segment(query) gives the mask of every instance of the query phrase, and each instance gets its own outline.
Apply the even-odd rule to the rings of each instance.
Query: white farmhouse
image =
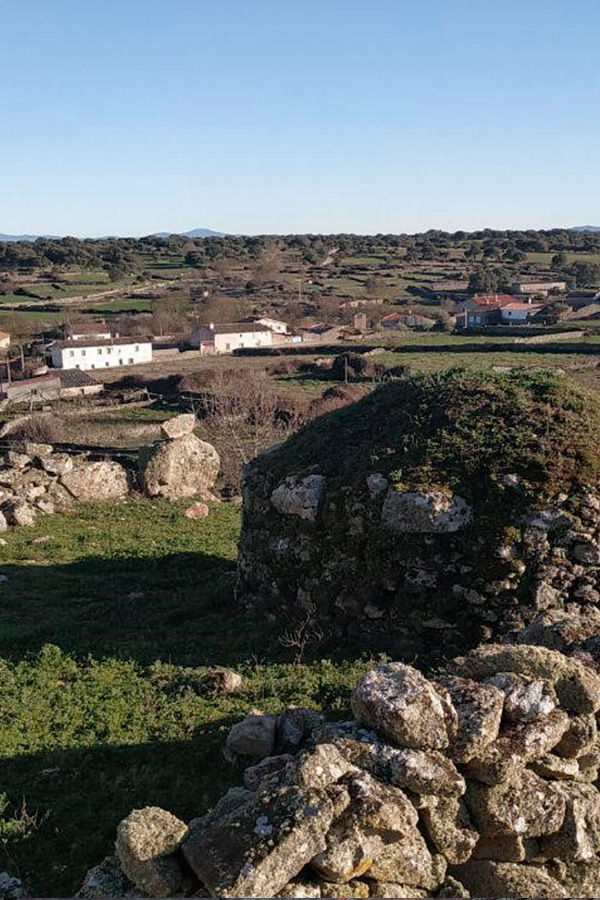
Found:
[[[150,338],[128,337],[108,340],[98,340],[56,341],[51,346],[52,365],[57,368],[66,369],[79,369],[85,371],[114,367],[138,365],[152,362],[152,346]]]
[[[109,327],[105,320],[87,320],[80,322],[73,323],[67,326],[67,338],[72,341],[91,340],[103,340],[110,341],[113,336]]]
[[[241,321],[245,323],[253,323],[266,326],[268,328],[273,332],[277,334],[289,334],[290,330],[288,324],[282,320],[278,320],[268,316],[250,316]]]
[[[273,346],[273,332],[268,326],[255,322],[236,322],[238,323],[216,325],[212,323],[208,326],[201,326],[190,336],[190,342],[192,346],[199,349],[202,355],[207,355],[229,353],[239,349],[269,347]]]

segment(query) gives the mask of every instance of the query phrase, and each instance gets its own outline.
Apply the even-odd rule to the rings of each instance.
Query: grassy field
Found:
[[[240,512],[227,504],[214,508],[208,520],[193,522],[182,516],[186,504],[141,501],[110,505],[80,506],[75,513],[41,519],[33,529],[12,529],[0,551],[0,572],[10,579],[0,585],[0,717],[0,866],[21,877],[34,896],[71,896],[88,868],[110,853],[118,821],[134,807],[156,803],[187,819],[207,809],[239,775],[222,758],[221,751],[228,728],[254,706],[276,712],[289,703],[306,704],[340,714],[345,711],[351,685],[366,663],[360,660],[299,662],[280,643],[286,622],[269,624],[237,609],[232,596]],[[201,682],[207,666],[231,665],[245,677],[244,693],[228,697],[210,695]]]

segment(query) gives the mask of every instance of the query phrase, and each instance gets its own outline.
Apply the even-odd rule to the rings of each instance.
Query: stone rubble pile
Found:
[[[454,660],[443,673],[429,679],[409,665],[397,662],[381,664],[360,678],[351,699],[355,721],[331,723],[312,710],[288,709],[278,717],[253,712],[231,730],[225,750],[228,757],[245,760],[244,786],[230,789],[210,812],[186,824],[154,806],[132,812],[118,827],[116,854],[89,872],[79,897],[131,896],[408,898],[413,897],[600,897],[600,817],[598,712],[600,708],[600,673],[584,656],[593,654],[591,629],[577,610],[540,617],[520,643],[483,645]],[[559,645],[561,649],[524,642],[529,638]]]
[[[216,499],[211,492],[219,472],[220,458],[212,445],[200,440],[192,433],[196,420],[195,415],[183,414],[161,424],[164,439],[140,451],[139,479],[117,462],[109,460],[90,462],[85,455],[73,456],[56,450],[52,445],[25,441],[5,453],[0,470],[0,532],[6,531],[9,526],[33,526],[39,514],[52,514],[72,507],[76,502],[113,501],[125,498],[133,490],[142,489],[150,496],[164,496],[172,499],[197,496],[210,500]],[[207,514],[207,506],[188,517],[201,518]]]
[[[128,495],[130,488],[130,481],[127,471],[119,464],[112,461],[89,462],[84,456],[74,457],[54,450],[51,445],[25,441],[20,450],[9,450],[4,457],[4,464],[0,469],[0,531],[4,531],[10,526],[32,526],[39,514],[49,515],[71,507],[79,501],[119,500]]]

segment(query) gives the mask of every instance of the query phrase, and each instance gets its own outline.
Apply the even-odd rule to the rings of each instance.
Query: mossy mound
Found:
[[[264,457],[263,465],[279,476],[318,468],[333,487],[360,480],[376,470],[406,488],[423,489],[443,484],[471,500],[492,502],[502,477],[517,472],[521,480],[521,496],[530,501],[543,501],[557,494],[597,483],[600,477],[600,403],[595,395],[582,389],[564,377],[550,372],[495,374],[463,369],[452,369],[440,373],[417,375],[384,385],[358,402],[314,421],[285,443],[278,452]]]
[[[390,652],[433,657],[458,652],[483,640],[520,630],[541,610],[571,603],[600,603],[600,405],[597,399],[562,377],[547,373],[488,374],[457,369],[434,375],[420,375],[382,386],[365,399],[316,420],[279,448],[260,456],[248,469],[244,489],[244,519],[238,558],[238,594],[245,603],[315,623],[315,633],[353,634],[367,647],[375,642]]]

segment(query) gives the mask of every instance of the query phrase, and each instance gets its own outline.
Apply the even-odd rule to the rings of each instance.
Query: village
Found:
[[[600,290],[569,290],[566,281],[517,281],[507,293],[470,291],[468,282],[447,279],[431,285],[429,303],[437,303],[445,318],[418,303],[414,307],[404,301],[397,311],[377,313],[377,306],[367,300],[339,302],[341,315],[347,322],[315,320],[312,316],[292,325],[268,313],[248,315],[235,322],[209,321],[192,328],[189,333],[121,334],[116,321],[91,314],[69,316],[68,323],[54,330],[30,334],[25,342],[21,337],[16,345],[7,331],[0,332],[0,403],[39,405],[55,399],[92,396],[103,391],[103,373],[135,367],[142,375],[161,362],[225,356],[265,355],[320,348],[335,352],[374,343],[396,348],[408,334],[444,331],[451,342],[453,335],[534,337],[556,341],[564,325],[566,339],[582,335],[576,327],[600,316]],[[254,306],[260,306],[260,300],[254,299]]]

